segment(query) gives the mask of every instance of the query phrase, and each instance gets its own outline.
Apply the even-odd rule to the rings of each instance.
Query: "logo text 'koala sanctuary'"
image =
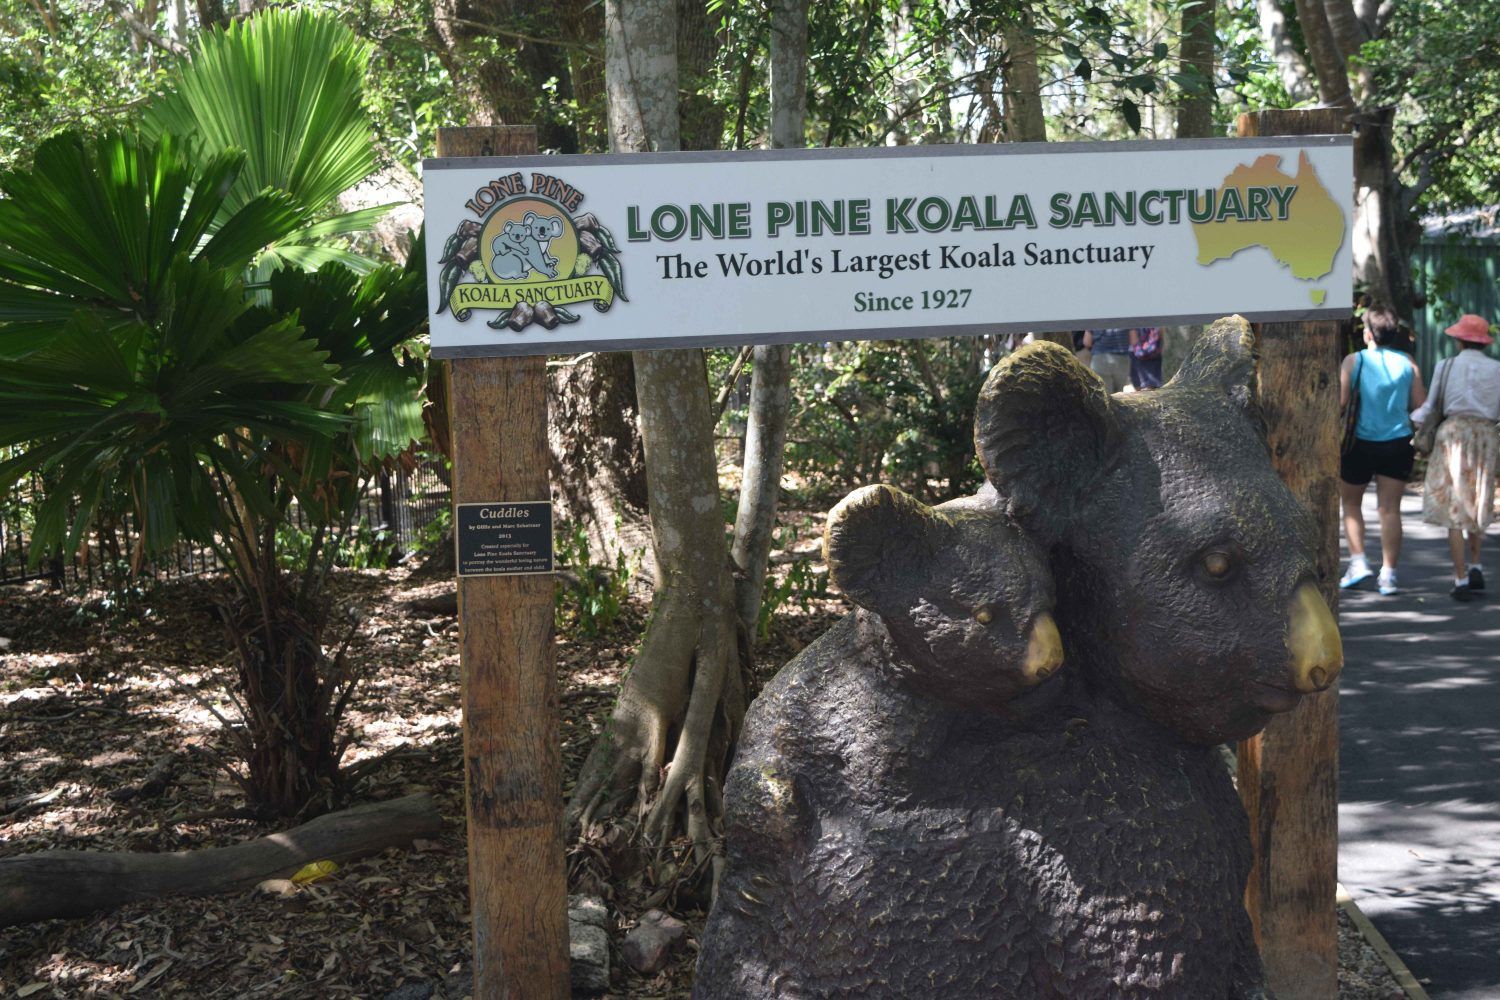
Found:
[[[460,323],[468,320],[476,309],[497,313],[486,325],[520,332],[534,323],[548,330],[580,320],[567,306],[590,301],[598,312],[608,312],[616,298],[626,302],[618,247],[611,232],[590,212],[572,216],[584,199],[582,192],[556,177],[533,172],[528,180],[520,171],[494,179],[478,189],[464,207],[477,218],[463,220],[446,241],[440,261],[438,314],[449,308]]]

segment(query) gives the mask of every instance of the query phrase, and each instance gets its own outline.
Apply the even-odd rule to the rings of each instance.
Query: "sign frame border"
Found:
[[[877,147],[841,147],[629,153],[573,154],[427,158],[422,161],[424,180],[428,171],[545,167],[551,170],[588,166],[797,161],[1036,155],[1092,155],[1127,152],[1169,151],[1176,149],[1241,151],[1309,146],[1330,148],[1353,147],[1353,137],[1346,134],[1325,134],[1312,136],[975,144],[941,144]],[[759,345],[922,339],[1055,331],[1065,327],[1059,322],[1040,321],[890,327],[890,335],[871,336],[872,328],[854,327],[837,330],[788,330],[750,334],[669,335],[620,339],[580,338],[509,343],[499,340],[483,344],[431,347],[431,356],[439,359],[560,355],[596,351],[626,351],[644,349],[709,349]],[[1210,313],[1082,317],[1067,321],[1066,328],[1140,327],[1150,325],[1193,325],[1210,323],[1225,314],[1222,310]],[[1239,310],[1249,321],[1292,323],[1346,317],[1348,308],[1310,305],[1300,310]]]

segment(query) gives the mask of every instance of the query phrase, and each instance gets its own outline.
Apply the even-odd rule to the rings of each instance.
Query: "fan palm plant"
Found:
[[[236,771],[254,808],[291,816],[330,804],[339,784],[340,719],[357,679],[337,642],[323,641],[329,618],[324,586],[337,540],[349,529],[366,476],[419,439],[421,366],[404,348],[426,319],[419,251],[408,268],[354,261],[316,242],[354,225],[348,218],[316,222],[338,190],[369,169],[367,133],[364,159],[350,153],[350,102],[333,100],[321,87],[358,88],[358,77],[299,76],[314,105],[334,108],[280,134],[298,151],[274,155],[272,133],[248,139],[253,152],[218,141],[197,126],[190,141],[180,138],[182,105],[160,114],[172,126],[90,140],[67,134],[41,146],[30,169],[0,175],[0,454],[0,493],[23,476],[39,474],[49,489],[36,514],[35,554],[73,551],[104,509],[129,510],[140,528],[132,561],[136,566],[187,537],[214,548],[229,574],[223,617],[239,655],[235,698],[243,725],[233,727],[246,767]],[[277,537],[295,503],[310,523],[313,538],[294,573],[279,565]],[[253,50],[259,35],[244,26],[199,48],[231,65],[225,38]],[[292,96],[261,102],[266,114],[291,114]],[[278,71],[252,60],[260,86],[273,87]],[[310,32],[306,17],[275,14],[274,23]],[[325,67],[348,58],[331,55],[293,52]],[[314,274],[282,265],[323,264]],[[250,101],[253,87],[226,100]]]
[[[211,156],[233,148],[245,151],[245,166],[223,200],[221,212],[225,219],[269,188],[284,192],[315,217],[263,249],[257,259],[260,277],[281,266],[315,268],[334,261],[356,270],[367,270],[373,262],[332,242],[335,238],[368,230],[391,206],[380,206],[348,212],[332,211],[339,195],[366,179],[375,169],[372,122],[362,103],[362,82],[374,49],[335,19],[308,9],[272,9],[200,37],[191,52],[170,73],[171,92],[148,107],[141,123],[147,135],[190,136],[197,155]]]

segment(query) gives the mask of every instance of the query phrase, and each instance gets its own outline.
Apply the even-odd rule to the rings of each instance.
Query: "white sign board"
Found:
[[[1345,317],[1352,312],[1352,140],[1344,135],[1284,138],[429,159],[424,174],[432,347],[438,357],[564,353],[579,351],[869,339],[1196,323],[1237,312],[1256,322]]]

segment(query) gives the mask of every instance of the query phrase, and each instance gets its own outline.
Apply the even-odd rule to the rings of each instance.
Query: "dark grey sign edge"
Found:
[[[567,154],[475,157],[436,157],[423,159],[422,171],[498,167],[549,167],[555,169],[623,164],[646,166],[661,164],[835,160],[885,158],[1086,154],[1163,151],[1178,149],[1209,150],[1213,149],[1236,150],[1269,148],[1353,146],[1352,135],[1335,135],[1167,140],[1139,140],[979,144],[941,144],[880,147],[848,147],[595,154]]]
[[[570,354],[591,351],[660,350],[849,341],[924,339],[947,336],[971,336],[1113,327],[1131,327],[1205,324],[1235,313],[1234,309],[1215,313],[1160,316],[1081,318],[1064,324],[1058,321],[968,324],[890,329],[889,334],[868,328],[832,331],[775,331],[760,333],[720,335],[665,335],[661,337],[611,340],[598,339],[557,341],[530,340],[512,345],[494,343],[431,348],[431,356],[442,359]],[[1353,315],[1352,306],[1239,313],[1252,322],[1297,322],[1344,319]]]
[[[461,579],[488,577],[496,577],[552,575],[556,573],[556,554],[555,537],[551,537],[556,530],[555,501],[549,498],[545,500],[516,501],[504,500],[475,501],[454,503],[454,535],[455,575]],[[496,504],[515,505],[545,505],[548,509],[549,531],[549,569],[524,572],[498,573],[462,573],[463,562],[460,547],[460,536],[457,530],[460,509],[467,507],[498,505]]]

